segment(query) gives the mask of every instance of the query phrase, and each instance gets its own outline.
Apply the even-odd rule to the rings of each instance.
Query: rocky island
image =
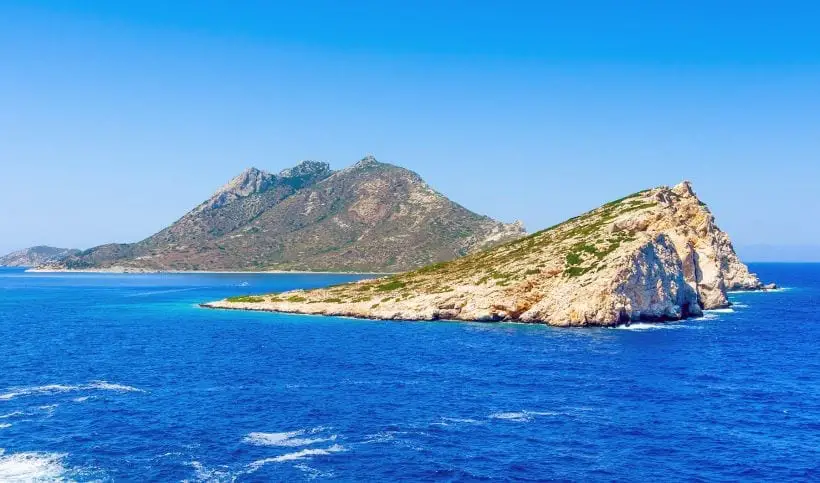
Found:
[[[688,181],[673,187],[661,187],[636,193],[534,234],[448,262],[430,265],[407,273],[313,290],[298,290],[276,294],[238,297],[202,304],[210,308],[254,310],[380,319],[411,320],[517,321],[564,326],[610,326],[639,321],[666,321],[701,315],[702,310],[728,307],[727,291],[764,289],[764,285],[738,258],[727,234],[719,229],[710,210],[698,199]]]

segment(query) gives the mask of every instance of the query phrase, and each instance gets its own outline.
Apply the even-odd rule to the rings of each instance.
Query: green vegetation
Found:
[[[393,280],[376,286],[376,290],[382,292],[392,291],[397,290],[403,288],[407,285],[406,283],[398,280]]]
[[[579,265],[582,261],[581,255],[576,252],[571,252],[566,255],[566,263],[571,266],[574,265]]]
[[[229,302],[236,302],[255,303],[259,303],[265,301],[264,297],[247,295],[239,296],[228,297],[226,300]]]
[[[297,296],[291,296],[286,299],[289,302],[294,302],[299,303],[297,302],[302,302],[306,301],[306,298],[305,297]]]

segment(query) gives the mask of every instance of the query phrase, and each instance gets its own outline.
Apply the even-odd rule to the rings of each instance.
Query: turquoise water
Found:
[[[387,322],[200,309],[197,303],[233,295],[327,285],[357,278],[353,276],[303,275],[155,275],[27,274],[19,270],[0,270],[0,480],[23,479],[208,481],[325,480],[663,480],[817,480],[820,476],[820,265],[760,264],[752,269],[787,288],[778,292],[733,294],[734,309],[708,313],[701,319],[672,324],[640,324],[618,329],[559,329],[531,325],[430,322]]]

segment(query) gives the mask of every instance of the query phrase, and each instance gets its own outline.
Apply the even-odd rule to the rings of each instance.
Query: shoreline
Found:
[[[392,275],[398,272],[370,272],[348,271],[318,271],[296,270],[278,270],[256,271],[227,270],[223,271],[209,270],[161,270],[139,269],[109,268],[111,269],[61,269],[39,268],[28,268],[24,270],[27,273],[80,273],[103,274],[305,274],[328,275]]]
[[[447,318],[388,318],[365,314],[343,313],[336,314],[330,313],[317,313],[288,310],[283,310],[267,307],[254,308],[245,306],[229,306],[220,304],[225,300],[197,303],[198,308],[213,310],[256,312],[269,313],[293,316],[344,318],[356,320],[391,322],[425,322],[466,323],[493,324],[513,324],[543,326],[560,329],[583,329],[628,327],[634,324],[644,323],[659,324],[671,324],[700,319],[705,315],[682,317],[678,319],[639,320],[624,323],[608,324],[591,323],[584,325],[556,325],[543,321],[524,321],[516,319],[506,320],[490,320]],[[732,306],[728,306],[704,311],[704,313],[710,310],[724,310]]]

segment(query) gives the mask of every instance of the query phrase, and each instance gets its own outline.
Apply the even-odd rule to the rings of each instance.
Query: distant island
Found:
[[[303,271],[396,273],[463,256],[527,234],[521,223],[503,223],[475,213],[453,202],[433,189],[414,172],[367,156],[353,166],[334,172],[326,162],[305,161],[276,175],[252,167],[243,172],[172,225],[137,243],[103,245],[56,260],[47,260],[38,264],[40,270],[72,270],[134,272],[169,271]]]
[[[46,264],[55,264],[59,263],[67,257],[80,253],[78,249],[59,248],[50,246],[36,246],[12,252],[0,257],[0,267],[34,267]]]
[[[254,310],[381,319],[492,321],[518,321],[564,326],[609,326],[639,321],[666,321],[701,315],[703,310],[728,307],[727,291],[771,289],[774,285],[765,286],[738,258],[727,234],[720,230],[707,206],[698,199],[688,181],[671,188],[661,187],[636,193],[534,234],[448,262],[434,264],[404,274],[313,290],[298,290],[276,294],[243,296],[202,304],[210,308]]]

